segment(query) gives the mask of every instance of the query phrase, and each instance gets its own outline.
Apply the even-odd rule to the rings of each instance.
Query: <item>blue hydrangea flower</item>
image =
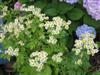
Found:
[[[78,0],[65,0],[66,3],[73,4],[78,2]]]
[[[0,64],[5,64],[9,62],[10,61],[6,58],[0,58]]]
[[[2,19],[0,19],[0,24],[3,25],[4,24]]]
[[[96,30],[92,27],[89,26],[85,24],[83,24],[83,25],[78,27],[76,31],[76,34],[78,38],[82,38],[82,34],[89,33],[94,34],[94,37],[96,37]]]

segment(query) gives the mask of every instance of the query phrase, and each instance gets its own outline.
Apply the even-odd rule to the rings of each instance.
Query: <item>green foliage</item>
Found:
[[[73,10],[71,9],[75,6],[72,5],[61,2],[62,3],[59,3],[57,8],[59,12],[59,14],[64,14],[71,10]]]
[[[48,4],[43,1],[37,1],[33,4],[36,6],[42,9],[44,9],[47,5]]]
[[[68,17],[72,20],[77,20],[81,19],[84,14],[84,13],[81,9],[77,8],[74,8],[68,12]]]
[[[99,28],[100,26],[100,21],[95,21],[95,20],[91,18],[92,17],[86,14],[84,17],[83,22],[84,20],[84,23],[92,26],[96,28]]]
[[[47,9],[45,12],[45,14],[49,15],[50,16],[56,16],[57,14],[57,10],[54,8],[49,8],[51,9]]]
[[[29,66],[26,65],[21,68],[21,73],[20,71],[19,75],[51,75],[52,73],[51,68],[49,66],[45,66],[43,70],[40,72],[38,72],[33,68]]]

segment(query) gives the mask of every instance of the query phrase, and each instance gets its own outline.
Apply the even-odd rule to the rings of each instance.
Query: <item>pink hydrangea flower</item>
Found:
[[[14,8],[17,9],[18,9],[22,8],[22,4],[18,1],[14,4]]]
[[[100,0],[83,0],[83,5],[86,9],[89,15],[93,16],[91,17],[94,18],[96,20],[100,20]]]

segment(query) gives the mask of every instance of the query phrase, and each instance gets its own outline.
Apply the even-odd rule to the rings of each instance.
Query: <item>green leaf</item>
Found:
[[[38,1],[34,3],[35,6],[40,8],[43,9],[45,8],[47,4],[45,2],[41,1]]]
[[[72,9],[74,6],[66,3],[64,2],[65,3],[61,2],[63,3],[59,3],[57,10],[58,10],[60,14],[64,14]]]
[[[100,28],[100,21],[97,21],[91,18],[91,16],[87,15],[85,15],[84,18],[84,20],[83,20],[85,24],[91,25],[96,28]]]
[[[67,14],[70,19],[73,20],[79,20],[81,18],[83,18],[81,17],[85,14],[84,13],[81,9],[77,8],[73,8],[72,10],[67,13],[69,14]]]
[[[44,13],[49,16],[56,16],[58,14],[56,9],[54,8],[50,8],[46,10],[45,9]]]
[[[51,75],[52,72],[50,67],[49,66],[45,66],[43,71],[35,73],[35,75]]]
[[[80,22],[78,21],[79,22],[75,22],[73,21],[70,26],[68,31],[71,36],[74,30],[74,32],[75,32],[78,26],[79,24],[80,26]]]
[[[83,4],[83,0],[79,0],[78,2],[79,4]]]
[[[93,71],[92,75],[100,75],[100,71],[95,71],[94,73]],[[90,75],[91,75],[91,74],[90,74]]]
[[[96,42],[98,45],[100,48],[100,42]]]
[[[18,0],[22,3],[25,3],[29,1],[27,0]]]

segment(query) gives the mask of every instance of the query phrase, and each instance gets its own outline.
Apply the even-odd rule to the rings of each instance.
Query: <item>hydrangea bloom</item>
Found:
[[[14,6],[15,9],[19,9],[22,8],[22,5],[19,1],[15,3]]]
[[[82,34],[86,33],[90,33],[94,35],[94,39],[96,36],[96,30],[92,27],[89,26],[85,24],[83,24],[83,25],[78,27],[76,31],[76,34],[78,38],[82,38]]]
[[[78,0],[63,0],[67,3],[73,4],[78,2]]]
[[[5,58],[0,58],[0,64],[5,64],[9,62],[9,60]]]
[[[86,9],[89,15],[93,16],[91,17],[97,20],[100,20],[100,0],[83,0],[83,5]]]

